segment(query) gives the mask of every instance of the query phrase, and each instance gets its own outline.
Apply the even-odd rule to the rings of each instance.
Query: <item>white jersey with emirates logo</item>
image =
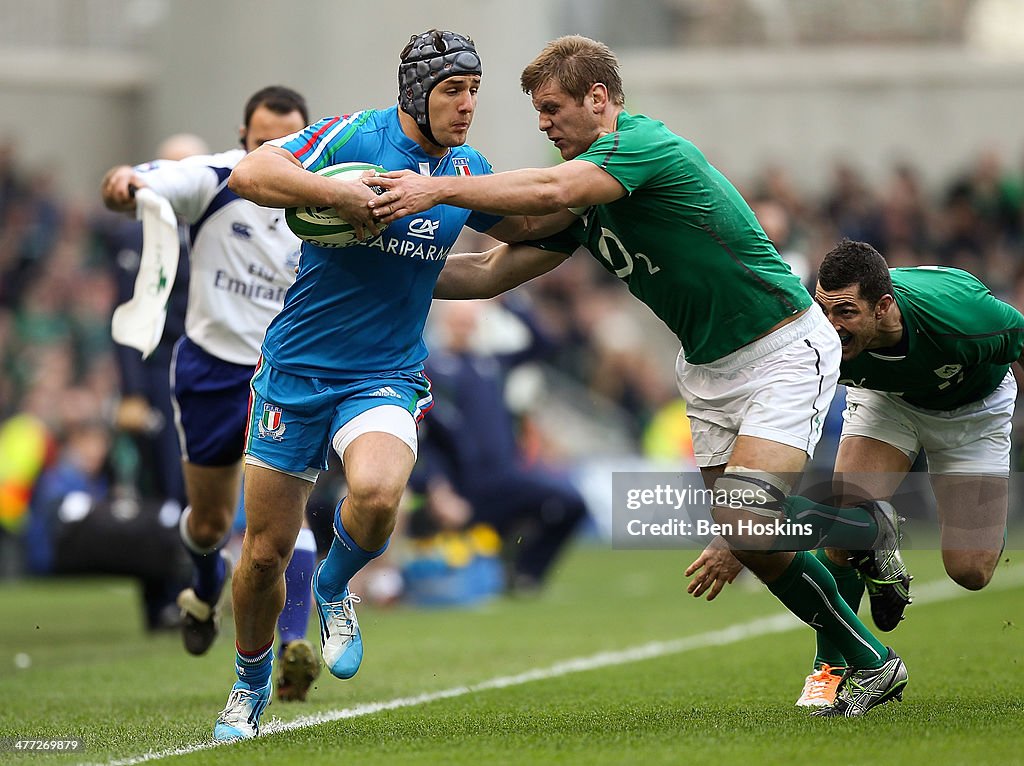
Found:
[[[194,157],[178,162],[161,161],[135,167],[151,189],[168,200],[180,220],[187,226],[191,270],[185,326],[187,337],[212,356],[234,364],[256,365],[267,326],[283,306],[285,293],[294,280],[301,241],[287,228],[282,210],[261,207],[242,198],[227,188],[227,177],[246,152],[240,149],[219,154]]]

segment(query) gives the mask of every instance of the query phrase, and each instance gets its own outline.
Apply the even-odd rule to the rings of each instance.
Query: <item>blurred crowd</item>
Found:
[[[15,146],[0,143],[0,575],[31,569],[19,544],[29,532],[33,497],[57,475],[112,491],[146,493],[138,442],[118,417],[123,388],[109,326],[117,296],[117,257],[108,234],[118,218],[95,205],[75,204],[62,197],[60,179],[20,166]],[[677,341],[591,258],[575,258],[517,291],[516,299],[545,331],[552,350],[525,370],[512,371],[507,392],[525,462],[563,468],[608,455],[641,455],[660,460],[687,459],[690,439],[672,377]],[[916,168],[894,164],[883,183],[869,183],[852,161],[822,170],[830,174],[825,193],[811,196],[781,167],[768,167],[741,187],[769,235],[796,272],[812,287],[818,258],[842,237],[870,241],[896,266],[940,264],[964,268],[980,276],[999,297],[1024,308],[1024,166],[1019,159],[984,150],[964,172],[933,188],[924,185]]]

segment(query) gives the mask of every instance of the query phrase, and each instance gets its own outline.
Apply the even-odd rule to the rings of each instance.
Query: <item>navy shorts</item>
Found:
[[[241,459],[243,453],[250,389],[254,367],[226,362],[210,355],[186,337],[181,337],[175,346],[171,366],[171,391],[182,454],[187,461],[198,466],[216,467],[232,465]]]

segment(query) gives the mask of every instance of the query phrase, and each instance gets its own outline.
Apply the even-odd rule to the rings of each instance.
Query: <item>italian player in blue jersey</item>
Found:
[[[464,225],[507,241],[543,235],[565,227],[569,213],[543,220],[485,215],[443,204],[379,227],[366,204],[374,192],[359,181],[340,181],[311,172],[342,162],[359,161],[431,175],[485,175],[492,171],[484,156],[465,144],[476,106],[482,66],[472,40],[450,31],[431,30],[412,37],[400,56],[398,105],[326,118],[289,137],[266,144],[240,161],[228,179],[231,190],[265,207],[331,206],[354,226],[363,243],[343,249],[324,249],[304,242],[296,282],[287,292],[283,309],[268,329],[252,384],[245,476],[246,537],[233,583],[237,680],[214,729],[217,740],[256,737],[260,715],[270,699],[274,623],[284,601],[284,574],[312,486],[332,447],[343,460],[348,490],[334,517],[334,545],[313,576],[313,591],[320,620],[323,661],[334,677],[351,678],[361,665],[363,646],[354,606],[360,600],[347,589],[351,576],[384,551],[395,524],[397,508],[417,456],[417,422],[431,405],[430,386],[422,371],[427,352],[422,335],[437,276]]]
[[[135,212],[134,188],[147,188],[166,199],[187,231],[190,271],[184,335],[175,343],[171,364],[171,390],[189,505],[180,517],[180,537],[193,564],[193,584],[179,594],[184,644],[189,654],[202,655],[209,650],[219,631],[219,607],[232,564],[225,547],[238,508],[250,381],[267,327],[282,307],[286,290],[294,281],[300,241],[283,223],[283,210],[252,204],[224,187],[232,168],[248,153],[270,140],[293,134],[309,121],[305,97],[290,88],[275,85],[261,88],[247,100],[239,138],[242,147],[215,155],[194,156],[179,162],[156,162],[134,167],[117,165],[105,174],[100,193],[110,209]],[[314,649],[305,639],[310,613],[310,584],[317,551],[311,529],[305,528],[299,534],[287,573],[288,599],[279,621],[282,659],[276,690],[280,700],[305,699],[309,686],[321,670]]]

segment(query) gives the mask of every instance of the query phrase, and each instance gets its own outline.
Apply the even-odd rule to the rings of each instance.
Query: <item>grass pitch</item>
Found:
[[[682,573],[693,552],[617,551],[585,546],[571,552],[540,599],[502,600],[467,611],[359,608],[366,652],[362,670],[348,683],[322,675],[306,703],[274,703],[263,716],[266,735],[255,741],[212,747],[209,734],[233,680],[231,622],[207,657],[187,657],[177,635],[144,635],[134,585],[126,580],[51,580],[0,585],[0,738],[84,738],[84,754],[0,753],[0,764],[145,763],[299,766],[321,763],[398,764],[559,764],[792,763],[1024,764],[1024,565],[1012,551],[987,590],[970,594],[945,581],[937,551],[907,552],[918,595],[904,623],[885,639],[903,655],[911,675],[904,703],[889,703],[860,720],[813,719],[793,705],[814,654],[811,630],[787,618],[781,606],[756,582],[733,585],[713,604],[687,597]]]

